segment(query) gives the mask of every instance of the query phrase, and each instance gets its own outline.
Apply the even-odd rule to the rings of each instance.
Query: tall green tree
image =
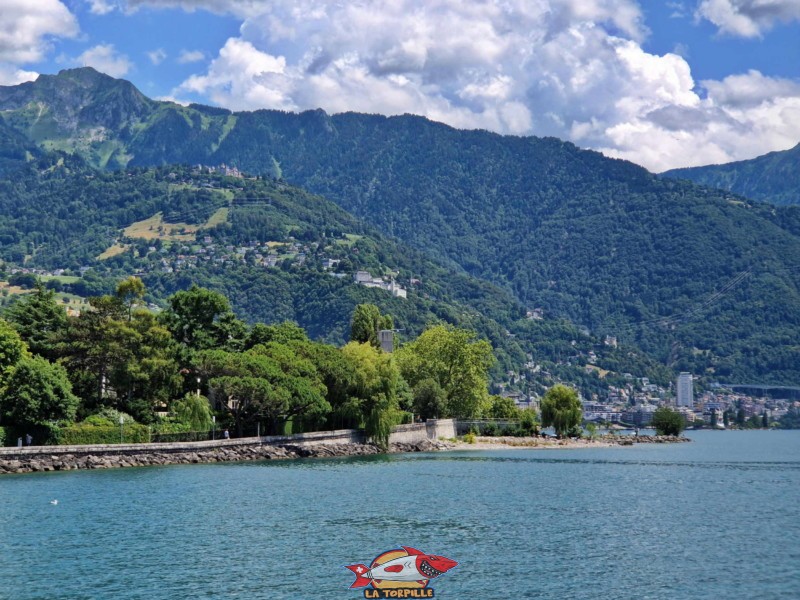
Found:
[[[229,301],[223,294],[193,285],[189,290],[177,292],[169,298],[169,308],[163,312],[161,318],[176,340],[193,350],[201,350],[213,348],[236,348],[243,340],[246,334],[246,326],[233,315]]]
[[[28,358],[30,354],[26,345],[16,330],[11,324],[4,320],[0,319],[0,387],[4,384],[10,370],[23,358]]]
[[[384,449],[388,446],[388,439],[392,424],[392,414],[398,410],[398,391],[400,387],[401,375],[393,356],[382,352],[368,343],[350,342],[341,350],[352,362],[356,370],[355,384],[352,389],[351,401],[356,404],[362,417],[365,430],[370,439]]]
[[[379,347],[378,331],[393,328],[393,320],[391,316],[381,314],[379,307],[373,304],[359,304],[355,308],[351,322],[350,340],[361,343],[369,343],[375,347]]]
[[[23,296],[6,311],[5,316],[13,325],[32,352],[51,360],[56,359],[56,348],[57,338],[64,332],[67,322],[66,309],[55,300],[55,291],[47,289],[41,285],[37,285],[33,293]]]
[[[116,295],[122,303],[127,308],[128,316],[128,320],[132,320],[132,316],[134,307],[142,302],[146,291],[145,285],[139,277],[131,276],[118,284],[116,291]]]
[[[546,393],[541,402],[541,408],[542,426],[547,427],[552,426],[555,430],[558,437],[563,437],[580,425],[582,418],[582,410],[577,391],[564,385],[559,384],[550,388]]]
[[[445,414],[446,408],[446,394],[435,379],[431,378],[427,378],[419,382],[413,389],[413,408],[415,413],[422,419],[436,418]]]
[[[490,343],[484,340],[478,340],[473,332],[444,325],[437,325],[426,330],[415,340],[403,346],[395,353],[401,372],[410,385],[414,387],[425,379],[433,379],[446,394],[446,414],[441,416],[450,416],[458,418],[473,418],[479,415],[481,411],[488,403],[488,372],[495,360]]]
[[[6,419],[20,426],[33,426],[45,424],[49,421],[66,419],[70,420],[74,419],[79,402],[78,398],[72,393],[70,381],[64,368],[60,365],[51,363],[39,356],[22,358],[11,370],[5,385],[0,393],[0,410]]]

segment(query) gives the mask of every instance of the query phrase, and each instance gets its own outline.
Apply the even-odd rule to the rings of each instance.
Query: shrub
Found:
[[[58,443],[62,445],[107,444],[120,444],[120,426],[97,426],[83,422],[60,428],[57,438]],[[128,424],[123,425],[123,443],[145,443],[149,441],[149,432],[146,426],[134,423]]]
[[[539,422],[535,411],[528,409],[520,410],[520,428],[524,436],[529,436],[538,435],[539,431]]]
[[[498,436],[500,430],[496,423],[488,423],[483,426],[482,431],[482,435],[492,437]]]
[[[476,443],[476,435],[472,432],[470,430],[470,432],[464,435],[464,441],[469,444],[473,444]]]
[[[0,426],[0,447],[5,446],[6,436],[6,431],[4,427]]]
[[[685,421],[683,416],[678,412],[666,406],[662,406],[655,411],[651,424],[656,430],[658,435],[667,435],[678,436],[685,429]]]

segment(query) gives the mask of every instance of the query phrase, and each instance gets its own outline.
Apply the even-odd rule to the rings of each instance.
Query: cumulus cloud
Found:
[[[239,35],[228,39],[215,58],[171,92],[174,97],[194,96],[236,110],[265,108],[304,110],[320,107],[331,113],[350,111],[389,114],[415,113],[462,128],[483,128],[507,134],[555,136],[642,164],[655,171],[676,167],[748,158],[762,152],[794,146],[800,138],[797,82],[771,78],[754,71],[715,81],[695,82],[683,47],[662,55],[647,53],[641,45],[648,34],[637,0],[392,0],[127,0],[128,10],[145,5],[232,14],[243,20]],[[760,30],[779,20],[794,18],[790,9],[798,0],[726,0],[724,4],[757,24]],[[672,2],[673,11],[707,10],[718,1],[694,2]]]
[[[127,74],[131,69],[133,65],[127,56],[118,53],[112,44],[100,44],[85,51],[75,59],[72,62],[81,66],[91,66],[97,70],[113,77],[121,77]]]
[[[177,60],[178,64],[187,64],[195,62],[199,62],[205,59],[205,55],[202,51],[196,50],[192,51],[186,50],[182,50]]]
[[[0,64],[0,85],[17,85],[29,81],[33,81],[37,79],[39,74],[36,72],[23,70]]]
[[[27,0],[3,0],[0,4],[0,61],[15,64],[24,64],[41,60],[50,48],[49,40],[54,37],[75,37],[79,31],[78,23],[74,16],[60,0],[38,0],[34,2]]]
[[[695,13],[698,18],[705,19],[717,26],[722,33],[749,38],[761,36],[764,32],[770,29],[778,22],[789,22],[795,20],[800,20],[800,2],[796,0],[701,0]]]

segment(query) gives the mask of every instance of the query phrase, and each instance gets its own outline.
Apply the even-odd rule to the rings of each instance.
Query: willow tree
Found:
[[[564,385],[558,384],[549,389],[542,400],[541,409],[542,426],[547,427],[552,426],[555,430],[558,437],[563,437],[580,425],[582,418],[582,408],[576,390]]]

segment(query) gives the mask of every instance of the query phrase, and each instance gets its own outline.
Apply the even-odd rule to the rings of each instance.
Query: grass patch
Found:
[[[209,229],[221,224],[227,222],[229,214],[229,207],[224,207],[219,209],[213,214],[211,216],[203,227],[203,229]]]
[[[147,219],[133,223],[123,230],[123,237],[151,240],[159,239],[166,241],[192,242],[196,240],[196,235],[199,231],[211,228],[227,221],[229,213],[229,207],[222,207],[213,213],[204,224],[182,223],[165,223],[161,212]],[[121,244],[115,244],[97,258],[108,258],[123,252],[128,248]]]
[[[162,213],[160,212],[153,216],[144,220],[136,222],[124,229],[123,233],[124,237],[150,240],[160,239],[164,240],[195,241],[196,232],[201,228],[198,224],[180,223],[164,223]]]
[[[348,247],[350,247],[362,238],[363,236],[355,234],[345,234],[345,239],[340,239],[336,240],[336,244]]]
[[[41,281],[46,282],[51,280],[55,280],[60,282],[64,284],[69,284],[74,283],[80,280],[81,278],[77,276],[55,275],[42,275],[38,277]]]
[[[124,253],[128,250],[129,246],[124,244],[116,243],[111,246],[99,255],[97,256],[97,260],[105,260]]]

